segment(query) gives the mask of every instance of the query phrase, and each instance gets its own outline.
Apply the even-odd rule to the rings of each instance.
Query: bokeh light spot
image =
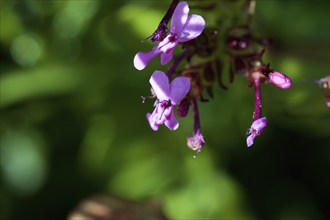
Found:
[[[64,38],[70,38],[75,37],[82,33],[87,26],[90,20],[96,12],[98,8],[98,1],[68,1],[64,9],[58,12],[54,20],[54,29],[58,35]]]
[[[16,132],[11,132],[6,135],[4,135],[1,141],[0,155],[1,161],[0,160],[1,170],[3,171],[5,179],[14,190],[19,194],[24,195],[28,195],[32,194],[37,191],[41,187],[44,182],[46,175],[46,164],[45,159],[42,154],[40,143],[36,140],[24,133],[14,131]]]
[[[42,56],[43,52],[43,48],[41,42],[37,36],[33,34],[25,34],[20,36],[13,40],[11,47],[11,52],[12,56],[16,63],[17,63],[23,66],[32,66],[38,62]]]

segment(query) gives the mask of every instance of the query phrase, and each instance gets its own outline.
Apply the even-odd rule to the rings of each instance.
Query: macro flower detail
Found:
[[[269,81],[276,86],[283,89],[289,89],[291,87],[292,83],[291,79],[287,76],[279,72],[270,72],[268,76]]]
[[[148,113],[146,116],[149,123],[152,129],[156,131],[160,125],[164,124],[171,130],[175,130],[178,128],[179,124],[173,113],[173,107],[179,104],[182,99],[186,96],[190,88],[190,82],[188,78],[184,77],[178,77],[174,79],[170,84],[169,79],[166,74],[160,71],[155,71],[152,75],[149,81],[152,87],[153,91],[157,98],[157,99],[153,113]]]
[[[197,152],[198,153],[200,152],[205,142],[204,138],[201,132],[199,131],[201,130],[199,130],[195,132],[193,136],[187,137],[187,143],[188,147]]]
[[[144,69],[151,60],[160,54],[161,64],[163,65],[167,64],[171,60],[173,56],[173,52],[176,47],[179,43],[185,42],[193,39],[197,37],[201,34],[205,27],[205,22],[203,18],[199,15],[192,14],[188,18],[189,7],[187,2],[180,2],[174,10],[171,22],[170,33],[161,41],[149,52],[139,52],[135,55],[134,60],[134,65],[136,69],[140,70]]]
[[[266,117],[262,117],[262,100],[261,93],[260,80],[263,76],[263,74],[259,72],[255,72],[251,75],[253,75],[254,95],[254,104],[253,121],[251,126],[248,130],[246,135],[247,137],[246,141],[248,147],[252,146],[254,142],[254,140],[257,136],[261,135],[262,131],[265,127],[267,123]]]
[[[258,119],[253,122],[251,126],[252,127],[248,129],[246,143],[247,141],[247,146],[249,147],[253,145],[254,141],[255,138],[262,133],[263,129],[265,128],[267,124],[267,120],[266,117],[264,117],[259,119]]]
[[[270,68],[270,63],[264,63],[263,58],[266,50],[265,46],[271,43],[273,39],[256,37],[250,25],[255,6],[255,1],[249,1],[248,14],[244,25],[234,21],[228,26],[216,21],[216,26],[205,26],[204,18],[199,15],[193,14],[189,15],[189,7],[187,1],[173,0],[154,33],[144,40],[150,39],[155,44],[150,52],[137,52],[134,58],[134,67],[138,70],[144,69],[150,61],[159,55],[161,65],[171,64],[165,73],[159,70],[154,71],[149,81],[152,87],[152,97],[142,97],[144,102],[145,98],[156,98],[153,113],[147,113],[146,117],[151,127],[155,131],[163,124],[171,130],[177,130],[179,123],[176,117],[187,117],[190,110],[193,117],[193,134],[186,137],[188,148],[195,151],[194,158],[202,150],[206,143],[205,137],[202,133],[199,109],[199,103],[205,103],[214,97],[213,87],[216,84],[226,91],[230,88],[223,83],[223,72],[229,72],[229,82],[233,83],[236,75],[246,77],[248,86],[254,89],[254,104],[252,122],[246,133],[246,143],[249,148],[253,145],[256,137],[260,136],[267,125],[267,118],[262,112],[262,103],[261,84],[272,84],[284,90],[290,89],[293,82],[289,76]],[[314,81],[324,89],[324,94],[327,100],[327,106],[330,107],[330,77],[329,76]],[[216,5],[199,4],[195,3],[193,9],[208,10]],[[180,44],[182,51],[173,58],[174,49]],[[218,34],[222,25],[224,33]],[[228,71],[224,68],[229,60]],[[174,116],[174,110],[178,112]],[[219,10],[222,5],[219,3]]]

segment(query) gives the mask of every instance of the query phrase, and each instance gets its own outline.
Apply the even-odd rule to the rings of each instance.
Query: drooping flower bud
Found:
[[[291,87],[292,83],[291,79],[287,76],[279,72],[270,72],[268,76],[269,81],[276,86],[283,89],[289,89]]]
[[[188,113],[189,109],[189,105],[190,105],[188,100],[186,98],[182,100],[178,106],[177,112],[178,116],[182,117],[186,117]]]
[[[187,143],[188,147],[195,151],[200,152],[202,148],[205,143],[204,138],[199,129],[193,136],[187,137]]]

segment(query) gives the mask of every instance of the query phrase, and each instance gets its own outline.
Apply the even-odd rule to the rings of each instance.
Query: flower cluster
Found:
[[[156,99],[154,112],[145,115],[152,129],[156,131],[162,123],[171,130],[175,130],[179,127],[179,123],[174,114],[175,107],[177,107],[177,116],[186,117],[191,106],[192,106],[194,122],[193,135],[187,138],[187,146],[195,151],[200,152],[205,143],[204,137],[201,132],[201,126],[198,108],[198,102],[205,102],[209,101],[204,96],[205,91],[213,98],[213,86],[216,82],[222,89],[227,89],[222,80],[223,60],[218,54],[224,50],[230,61],[229,76],[232,83],[236,74],[246,77],[249,87],[254,87],[254,109],[251,126],[246,132],[246,142],[248,147],[254,144],[254,139],[262,133],[267,124],[267,118],[262,113],[261,83],[272,84],[284,90],[289,89],[292,84],[291,79],[284,74],[271,69],[269,64],[265,65],[262,59],[266,40],[261,41],[254,37],[248,25],[242,26],[238,25],[231,28],[223,39],[219,39],[219,28],[205,27],[205,20],[199,15],[189,15],[189,7],[187,2],[174,0],[155,32],[150,37],[152,42],[157,42],[150,52],[138,52],[134,58],[134,67],[139,70],[143,70],[151,60],[159,55],[161,64],[166,66],[173,58],[173,52],[177,46],[181,45],[183,49],[182,53],[175,58],[166,73],[159,70],[154,71],[149,81],[152,87],[151,92]],[[178,65],[186,58],[187,62],[183,69],[177,70]],[[226,48],[220,47],[220,40],[225,41]],[[167,27],[171,18],[170,28]]]
[[[145,68],[152,59],[160,55],[160,60],[162,65],[168,64],[173,59],[173,52],[178,45],[188,42],[198,37],[203,31],[205,27],[205,20],[199,15],[192,14],[188,17],[189,9],[188,2],[179,2],[174,0],[171,5],[168,11],[160,23],[156,31],[150,37],[153,42],[160,41],[150,52],[138,52],[134,58],[134,65],[136,69],[141,70]],[[193,48],[187,46],[185,50],[181,55],[176,58],[166,74],[158,70],[154,71],[149,81],[152,87],[152,93],[157,99],[155,103],[155,108],[153,112],[146,115],[148,121],[152,129],[156,131],[160,125],[164,124],[171,130],[175,130],[180,126],[173,112],[174,107],[178,105],[178,115],[182,117],[187,115],[190,103],[188,100],[188,93],[191,87],[191,82],[189,77],[181,76],[175,78],[170,82],[171,78],[179,64]],[[204,139],[200,132],[199,119],[195,123],[194,137],[188,137],[188,146],[195,150],[200,150],[204,144]],[[167,24],[172,17],[168,34],[167,32]],[[195,101],[194,108],[198,115],[197,101]]]
[[[267,124],[267,120],[266,117],[262,116],[262,110],[261,83],[272,84],[284,90],[291,88],[292,82],[290,78],[284,74],[277,71],[273,71],[270,67],[269,64],[265,65],[262,59],[265,51],[263,48],[260,52],[256,52],[260,42],[252,36],[251,31],[248,26],[238,26],[229,32],[227,39],[227,50],[231,57],[230,78],[233,81],[235,73],[246,77],[248,82],[249,87],[254,87],[254,109],[251,127],[247,130],[246,137],[247,135],[246,142],[248,147],[252,146],[255,138],[260,135]]]

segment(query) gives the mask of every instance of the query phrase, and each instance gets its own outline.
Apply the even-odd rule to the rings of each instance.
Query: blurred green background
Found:
[[[227,83],[228,92],[215,87],[215,99],[200,106],[202,130],[207,142],[202,152],[194,160],[193,152],[186,147],[186,137],[192,133],[192,114],[180,119],[180,128],[174,132],[163,127],[157,132],[152,132],[144,115],[152,110],[152,100],[142,105],[140,95],[150,95],[149,77],[156,68],[165,71],[169,66],[160,66],[158,59],[152,61],[145,71],[134,70],[133,57],[137,51],[147,51],[152,48],[151,42],[139,43],[152,33],[165,13],[170,1],[125,0],[121,1],[71,0],[65,1],[1,0],[1,77],[0,88],[1,176],[0,213],[1,219],[65,219],[69,212],[83,199],[95,193],[108,193],[134,200],[143,201],[151,199],[160,201],[166,215],[172,219],[330,219],[329,205],[330,201],[330,110],[326,107],[322,89],[312,82],[329,74],[330,46],[330,6],[328,1],[298,1],[257,0],[256,12],[253,25],[256,35],[273,38],[276,42],[266,51],[267,58],[273,68],[290,76],[294,82],[292,89],[284,91],[271,85],[263,86],[263,113],[268,119],[268,125],[262,136],[258,137],[253,147],[247,148],[245,142],[245,133],[251,122],[253,107],[253,90],[247,88],[245,78],[236,77],[234,84]],[[200,11],[207,21],[217,15]],[[228,1],[224,7],[235,4],[240,1]]]

